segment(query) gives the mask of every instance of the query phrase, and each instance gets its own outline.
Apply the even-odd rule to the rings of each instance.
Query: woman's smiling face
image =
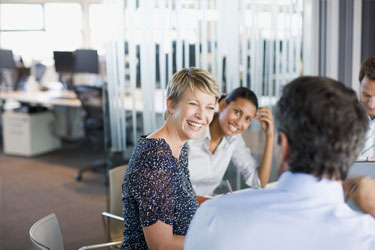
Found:
[[[216,97],[214,95],[208,94],[196,88],[192,91],[188,86],[182,96],[181,100],[173,107],[172,107],[171,103],[168,104],[170,113],[174,127],[177,132],[179,137],[183,140],[195,139],[209,124],[212,121],[214,113],[216,101]]]
[[[219,123],[221,128],[223,132],[226,136],[231,136],[242,132],[247,129],[250,125],[252,120],[255,118],[257,110],[255,105],[250,101],[246,99],[240,97],[233,101],[228,104],[227,105],[226,100],[221,100],[224,102],[221,106],[220,104]]]

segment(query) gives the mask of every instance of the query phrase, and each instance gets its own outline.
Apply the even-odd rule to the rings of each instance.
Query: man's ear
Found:
[[[219,112],[222,112],[227,105],[226,100],[226,98],[222,98],[219,103]]]
[[[277,161],[277,170],[278,176],[282,176],[280,175],[289,169],[290,153],[289,142],[287,137],[285,133],[281,132],[278,135],[277,141],[278,147],[277,146],[278,150],[277,156],[278,154]]]
[[[284,132],[280,132],[278,136],[278,143],[280,147],[281,159],[283,162],[288,163],[289,163],[290,154],[290,150],[289,143],[288,139],[285,133]]]

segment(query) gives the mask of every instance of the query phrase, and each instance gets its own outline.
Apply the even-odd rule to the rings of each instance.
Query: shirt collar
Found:
[[[211,138],[209,128],[209,126],[207,126],[198,137],[198,138],[195,139],[198,140],[202,141],[206,139],[208,139],[208,142]]]
[[[210,128],[208,125],[202,132],[195,140],[196,140],[208,143],[211,139],[210,132]],[[223,140],[227,141],[226,142],[225,145],[230,144],[234,141],[236,136],[238,136],[237,133],[236,135],[230,136],[223,136]]]
[[[208,143],[211,139],[210,133],[210,129],[208,125],[202,132],[198,138],[197,139],[204,142],[205,138]],[[233,136],[223,136],[223,140],[228,141],[226,142],[230,143],[234,140],[236,139],[234,138],[236,135]]]
[[[240,135],[241,134],[236,134],[232,136],[224,136],[225,140],[228,140],[226,141],[230,144],[234,141],[236,136]]]
[[[372,118],[368,115],[369,124],[371,124],[369,125],[375,124],[375,117],[374,119],[370,119]]]
[[[287,171],[280,176],[276,189],[288,191],[310,197],[318,199],[328,203],[344,203],[344,195],[342,185],[337,181],[331,180],[324,178],[320,180],[316,177],[312,175],[308,174],[300,173],[294,173]]]

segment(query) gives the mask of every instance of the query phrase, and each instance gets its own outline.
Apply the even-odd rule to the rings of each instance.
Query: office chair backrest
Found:
[[[122,186],[127,165],[123,165],[109,170],[109,195],[110,195],[108,212],[122,217],[122,210],[123,206],[121,197],[122,193]],[[124,225],[122,221],[113,220],[109,220],[109,230],[110,236],[112,241],[121,240],[123,236],[123,231]]]
[[[94,145],[98,147],[104,147],[104,134],[103,111],[103,105],[102,88],[98,87],[82,85],[77,85],[73,87],[78,98],[81,102],[85,115],[84,116],[84,127],[85,133],[90,142]]]
[[[52,214],[48,215],[34,223],[30,229],[29,233],[32,244],[34,250],[63,250],[64,248],[62,236],[59,224],[56,216],[53,212]]]
[[[86,113],[87,117],[94,118],[98,119],[102,121],[103,119],[103,105],[102,88],[98,87],[82,85],[77,85],[73,87],[76,94],[79,100],[81,101],[82,107]]]
[[[39,83],[41,83],[41,81],[46,71],[46,67],[45,65],[38,62],[38,63],[35,64],[35,80]]]

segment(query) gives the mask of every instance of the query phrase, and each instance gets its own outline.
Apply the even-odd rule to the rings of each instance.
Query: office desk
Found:
[[[16,101],[32,105],[39,105],[52,108],[54,111],[56,121],[55,124],[55,133],[61,138],[69,140],[76,140],[81,138],[84,136],[84,132],[80,123],[80,112],[81,102],[77,99],[76,95],[73,91],[59,90],[50,90],[46,91],[0,91],[0,100],[9,101]]]
[[[0,91],[0,100],[11,100],[29,104],[32,105],[40,105],[50,107],[55,111],[57,121],[56,123],[57,129],[57,134],[62,138],[70,140],[75,140],[83,137],[83,131],[81,125],[79,122],[79,116],[81,104],[74,91],[62,90],[50,90],[46,91],[36,91],[32,92],[20,91]],[[141,89],[136,89],[134,100],[135,104],[133,108],[133,97],[128,93],[124,95],[124,99],[119,98],[114,106],[121,109],[123,106],[125,111],[132,111],[134,107],[136,112],[143,112],[144,108],[143,98]],[[155,101],[153,107],[155,111],[157,122],[162,123],[165,103],[162,100],[163,94],[161,90],[156,90],[154,94]],[[111,99],[111,103],[117,100]]]
[[[51,90],[49,91],[39,91],[35,92],[17,91],[4,91],[0,92],[0,99],[5,100],[11,100],[18,101],[24,103],[28,103],[32,105],[55,106],[77,107],[81,107],[81,102],[77,98],[74,92],[65,90],[61,91]]]
[[[77,107],[81,107],[81,102],[77,98],[76,94],[72,91],[66,90],[50,90],[46,91],[29,92],[23,91],[4,91],[0,92],[0,99],[5,100],[12,100],[30,104],[33,105],[39,104],[45,106],[56,106]],[[155,100],[154,107],[156,113],[163,113],[164,109],[162,99],[162,90],[155,90]],[[138,112],[142,112],[144,108],[142,97],[142,91],[139,89],[137,89],[135,99],[135,110]],[[131,111],[133,108],[133,102],[131,97],[128,93],[128,95],[124,95],[124,105],[126,110]]]

